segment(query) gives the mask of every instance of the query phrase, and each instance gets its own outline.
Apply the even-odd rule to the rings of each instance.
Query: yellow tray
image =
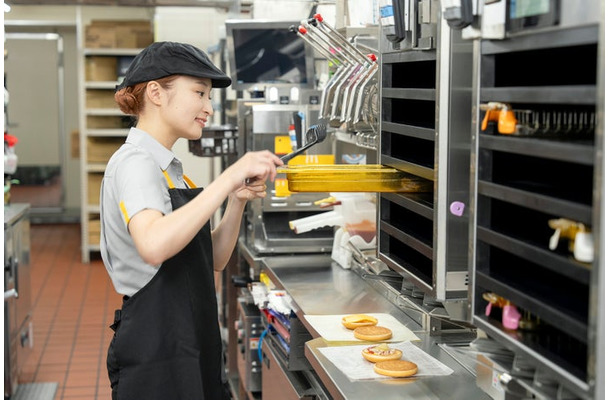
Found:
[[[361,165],[321,165],[291,165],[278,167],[277,172],[286,175],[288,183],[288,189],[292,192],[431,192],[433,188],[433,182],[391,167],[373,164]]]

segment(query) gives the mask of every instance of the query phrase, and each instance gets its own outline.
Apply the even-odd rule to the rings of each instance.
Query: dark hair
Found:
[[[126,114],[136,116],[140,114],[144,106],[144,96],[146,88],[148,82],[142,82],[131,86],[120,89],[115,93],[114,98],[121,111]],[[171,82],[177,79],[178,75],[172,75],[154,80],[166,89],[170,86]]]

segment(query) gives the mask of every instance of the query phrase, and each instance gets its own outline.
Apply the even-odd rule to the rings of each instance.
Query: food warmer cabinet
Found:
[[[475,39],[475,94],[473,101],[472,189],[470,203],[477,211],[470,214],[471,255],[471,299],[474,324],[516,355],[511,363],[497,367],[520,384],[522,398],[582,399],[603,398],[603,302],[604,294],[603,268],[603,141],[604,69],[603,2],[595,0],[577,2],[557,0],[523,2],[513,1],[490,2],[482,9],[481,38]],[[504,313],[510,306],[521,315],[518,321],[505,320]],[[500,11],[505,13],[505,21],[498,26],[491,23]],[[497,118],[491,118],[490,104],[498,111]],[[564,227],[577,227],[569,233]]]
[[[405,310],[416,309],[411,315],[430,331],[444,330],[442,324],[448,320],[463,322],[468,318],[467,298],[469,278],[468,273],[468,216],[469,212],[470,120],[473,42],[462,39],[461,34],[451,29],[441,17],[439,1],[405,1],[407,21],[396,20],[396,25],[404,26],[403,39],[397,39],[398,29],[391,25],[383,25],[381,67],[380,163],[408,172],[433,182],[434,190],[430,193],[411,194],[381,193],[379,201],[378,246],[379,258],[392,269],[405,277],[401,293],[408,301]]]

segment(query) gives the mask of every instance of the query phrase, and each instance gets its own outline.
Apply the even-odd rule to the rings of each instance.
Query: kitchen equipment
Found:
[[[272,399],[299,400],[312,400],[318,398],[307,376],[302,371],[289,371],[282,368],[281,364],[271,347],[270,339],[265,337],[262,342],[263,369],[262,376],[262,390],[265,395],[265,398]]]
[[[333,228],[326,228],[298,235],[289,228],[289,220],[310,216],[322,212],[314,202],[323,197],[327,197],[329,193],[293,193],[288,196],[280,196],[274,185],[267,185],[267,196],[262,199],[257,199],[249,202],[246,209],[243,233],[243,244],[256,255],[263,255],[293,253],[309,253],[330,252],[333,241]],[[239,100],[239,115],[245,116],[240,120],[239,143],[240,156],[247,151],[273,149],[278,137],[288,137],[288,127],[294,123],[294,112],[300,112],[307,127],[313,121],[318,121],[319,105],[289,105],[258,103],[252,100],[244,101]],[[309,149],[308,156],[332,154],[331,141],[323,141]],[[306,142],[304,137],[302,143]]]
[[[303,146],[292,152],[281,157],[280,157],[283,162],[286,163],[312,146],[325,140],[326,136],[326,121],[321,120],[318,124],[311,127],[307,130],[305,138],[306,142]]]
[[[239,318],[236,322],[236,327],[238,340],[237,345],[237,364],[241,382],[243,382],[245,389],[249,392],[260,392],[262,375],[261,364],[258,355],[258,348],[260,337],[264,330],[264,326],[261,321],[259,309],[253,304],[242,299],[238,301]]]
[[[292,311],[287,315],[282,315],[270,309],[265,309],[263,318],[268,325],[267,330],[266,339],[269,339],[269,344],[278,360],[286,371],[298,371],[309,370],[311,367],[304,354],[304,347],[306,342],[312,339],[312,335],[307,330],[303,324]]]
[[[17,204],[6,205],[4,211],[4,318],[4,387],[5,399],[14,395],[17,389],[20,371],[30,353],[33,342],[33,335],[31,317],[30,270],[30,222],[29,218],[30,204]]]
[[[295,192],[421,192],[430,192],[433,188],[433,182],[415,175],[388,166],[373,164],[367,165],[319,165],[309,166],[299,165],[278,167],[278,173],[285,173],[288,180],[289,190]]]
[[[298,28],[291,25],[290,29],[329,60],[336,70],[326,85],[322,93],[320,116],[327,119],[331,127],[340,127],[349,131],[369,131],[376,132],[378,127],[378,114],[370,110],[377,102],[378,63],[376,55],[372,54],[366,55],[357,47],[326,22],[320,14],[316,14],[313,18],[303,20]]]
[[[283,162],[286,163],[298,155],[299,155],[314,145],[323,141],[326,137],[326,123],[323,119],[316,125],[314,125],[307,130],[305,140],[305,144],[292,152],[280,157]],[[246,184],[250,184],[252,181],[251,177],[246,179]]]

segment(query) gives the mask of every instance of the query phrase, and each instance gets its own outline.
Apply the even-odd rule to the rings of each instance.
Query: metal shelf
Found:
[[[115,90],[116,86],[120,83],[117,81],[89,81],[85,82],[85,89],[102,89]]]
[[[572,141],[561,141],[546,140],[524,137],[513,137],[482,134],[479,137],[479,144],[480,148],[507,152],[525,155],[571,162],[587,165],[594,165],[594,150],[593,143],[584,144]]]
[[[386,53],[382,53],[381,58],[382,64],[389,64],[411,62],[431,61],[435,61],[437,57],[436,51],[399,51],[401,52]]]
[[[88,129],[84,132],[87,136],[96,137],[125,137],[128,135],[129,129]]]
[[[83,56],[135,56],[139,54],[143,49],[141,48],[83,48]]]
[[[552,104],[591,105],[596,105],[597,91],[595,85],[568,85],[564,86],[552,86],[510,87],[482,87],[480,93],[482,102],[527,103]]]
[[[416,175],[429,180],[434,180],[435,176],[434,168],[424,166],[385,155],[381,155],[381,163],[388,166]]]
[[[406,193],[402,194],[396,193],[381,193],[380,196],[382,201],[386,200],[405,208],[431,220],[434,218],[434,214],[433,193]]]
[[[563,293],[554,293],[555,299],[549,297],[547,294],[540,291],[541,287],[537,282],[529,282],[526,280],[515,280],[511,281],[495,279],[486,274],[481,272],[476,272],[475,281],[477,287],[493,292],[508,299],[513,303],[528,310],[533,314],[540,317],[544,321],[568,335],[578,339],[587,338],[587,328],[586,315],[578,318],[579,312],[576,308],[569,309],[565,306],[573,302],[571,299]],[[560,304],[555,300],[559,298],[563,299],[563,304]]]
[[[478,185],[478,194],[520,205],[543,212],[558,215],[578,221],[590,225],[592,221],[592,207],[589,205],[581,204],[547,195],[534,193],[516,188],[502,185],[496,183],[479,180]]]
[[[425,140],[434,141],[435,139],[435,129],[424,128],[384,121],[381,125],[382,131],[386,132],[395,133],[401,135],[412,137]]]
[[[510,253],[517,254],[521,257],[526,259],[552,271],[563,275],[583,284],[590,284],[590,264],[581,263],[572,258],[567,258],[564,256],[525,242],[486,228],[478,227],[477,234],[479,240],[493,246],[504,250]]]
[[[113,109],[107,108],[89,108],[85,110],[85,114],[89,116],[114,116],[125,117],[126,115],[119,110],[121,109],[115,108],[117,109],[111,108]]]
[[[530,34],[518,36],[512,36],[510,40],[496,41],[483,41],[481,47],[481,53],[484,55],[489,55],[506,53],[518,51],[528,51],[533,50],[575,46],[592,44],[596,44],[599,38],[598,27],[594,25],[581,27],[567,28],[556,30],[550,30],[546,32],[540,32],[534,36]]]
[[[486,332],[496,340],[508,348],[517,353],[524,354],[530,359],[532,359],[543,365],[555,365],[560,367],[556,369],[556,372],[561,378],[584,391],[588,391],[589,387],[584,380],[577,377],[582,373],[574,367],[574,365],[558,358],[549,350],[525,338],[521,340],[515,340],[514,331],[509,331],[502,327],[499,321],[488,320],[485,316],[474,315],[473,322],[477,326]]]
[[[388,99],[405,99],[416,100],[435,101],[435,95],[436,97],[435,89],[427,89],[391,88],[387,88],[383,87],[381,91],[381,97]]]
[[[420,239],[415,236],[418,232],[412,232],[408,233],[402,230],[394,225],[392,225],[385,221],[380,221],[380,230],[397,239],[417,251],[421,254],[430,259],[434,258],[433,257],[433,250],[432,243]]]
[[[106,166],[106,164],[96,163],[89,163],[91,164],[87,164],[85,168],[87,173],[94,172],[104,173]]]

